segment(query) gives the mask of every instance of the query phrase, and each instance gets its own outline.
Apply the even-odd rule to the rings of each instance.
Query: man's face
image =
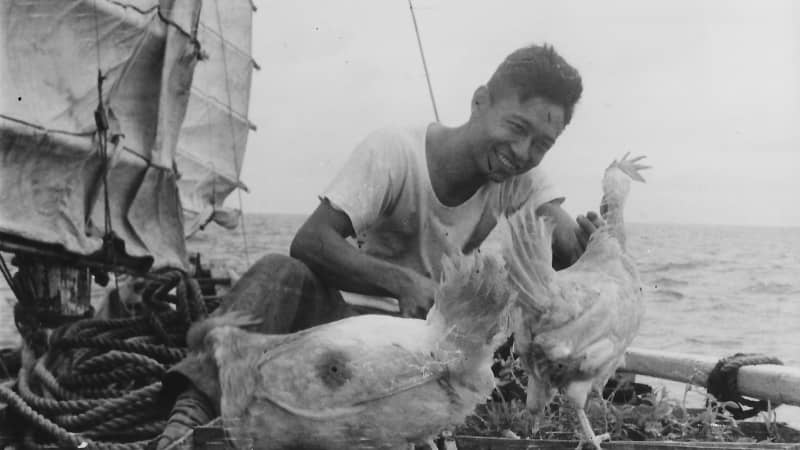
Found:
[[[490,104],[485,104],[481,112],[485,142],[481,154],[477,155],[479,165],[492,181],[501,182],[515,176],[526,172],[538,165],[564,129],[564,108],[540,97],[535,97],[521,103],[516,95],[511,94],[496,100]]]

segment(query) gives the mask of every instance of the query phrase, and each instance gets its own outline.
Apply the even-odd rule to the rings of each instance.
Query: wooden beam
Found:
[[[709,374],[719,360],[713,357],[635,348],[630,348],[626,353],[626,361],[620,371],[693,384],[704,388]],[[775,404],[788,404],[800,406],[800,368],[777,365],[742,366],[738,373],[738,385],[740,393],[746,396],[758,399],[769,400]]]
[[[653,441],[611,441],[602,443],[602,448],[610,450],[750,450],[754,449],[789,450],[800,450],[800,444],[796,443],[709,442],[705,441],[693,442]],[[572,450],[581,445],[578,441],[566,440],[534,440],[468,436],[456,436],[456,443],[459,450]]]

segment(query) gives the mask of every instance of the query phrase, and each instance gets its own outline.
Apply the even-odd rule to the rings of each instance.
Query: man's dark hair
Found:
[[[487,87],[492,100],[498,99],[510,93],[515,93],[518,97],[520,102],[524,102],[534,97],[540,97],[563,107],[565,111],[565,125],[570,122],[574,108],[582,93],[582,82],[579,72],[569,64],[556,52],[552,46],[546,44],[542,46],[534,45],[521,48],[510,54],[499,66],[488,82]]]

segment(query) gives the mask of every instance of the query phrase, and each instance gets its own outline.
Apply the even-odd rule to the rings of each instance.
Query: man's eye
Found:
[[[512,131],[517,134],[522,135],[526,134],[527,133],[527,129],[518,123],[510,122],[509,124]]]
[[[545,138],[541,138],[536,141],[536,145],[540,150],[541,151],[545,153],[550,150],[554,142],[552,139]]]

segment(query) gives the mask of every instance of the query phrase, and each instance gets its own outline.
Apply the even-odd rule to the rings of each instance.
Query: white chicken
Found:
[[[204,390],[218,401],[224,423],[240,448],[303,449],[397,449],[428,441],[444,429],[458,424],[489,396],[495,385],[491,367],[495,348],[510,335],[508,312],[512,296],[501,258],[477,253],[454,262],[445,259],[445,276],[435,298],[435,305],[425,320],[376,315],[357,316],[287,335],[267,335],[248,332],[236,326],[248,324],[245,316],[233,312],[193,326],[187,338],[190,345],[204,350],[204,356],[193,364],[189,360],[183,371],[198,387],[209,386],[208,380],[203,380],[203,370],[191,369],[204,361],[215,365],[218,384]]]
[[[537,218],[532,208],[521,210],[509,220],[511,239],[504,252],[511,282],[520,297],[513,327],[516,350],[529,377],[527,388],[527,408],[538,418],[559,389],[576,409],[582,432],[581,445],[587,441],[597,448],[606,435],[595,436],[584,409],[591,388],[601,388],[623,360],[625,350],[638,331],[643,313],[642,290],[638,270],[626,247],[623,217],[623,207],[630,188],[630,179],[645,182],[638,172],[649,167],[637,164],[643,157],[629,159],[627,154],[619,161],[615,161],[606,169],[602,183],[603,193],[600,210],[606,224],[592,235],[585,252],[575,264],[557,273],[552,268],[551,236],[554,224],[542,218]]]

